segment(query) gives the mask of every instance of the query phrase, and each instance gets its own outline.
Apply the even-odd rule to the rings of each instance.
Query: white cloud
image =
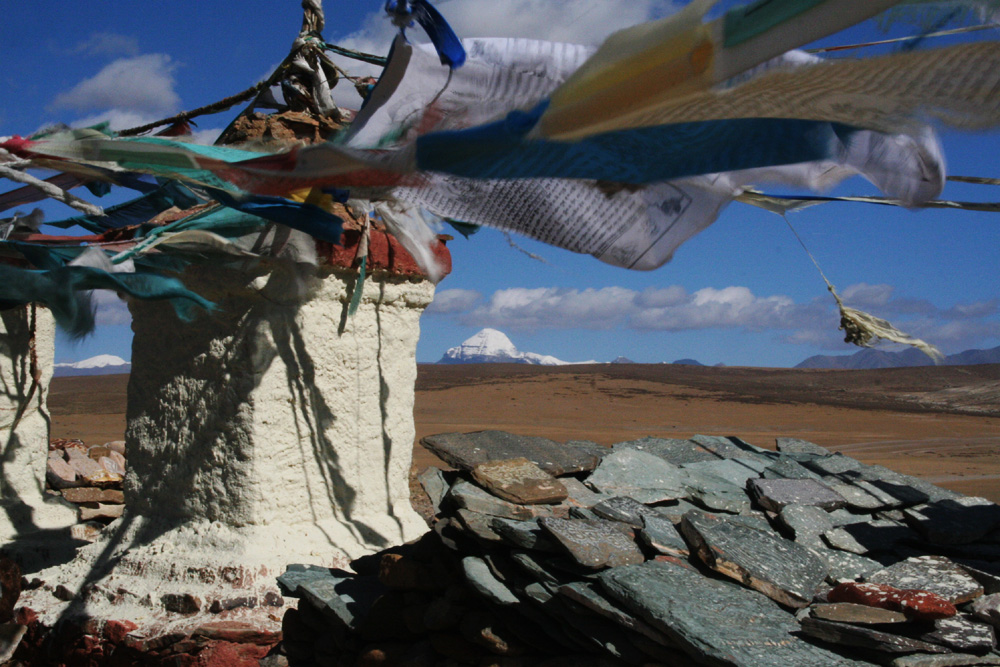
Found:
[[[773,332],[778,342],[839,351],[845,350],[844,333],[838,329],[840,318],[834,300],[824,295],[799,304],[786,295],[757,295],[747,287],[706,288],[690,293],[677,285],[638,291],[622,287],[578,289],[568,288],[512,288],[495,291],[484,303],[478,291],[456,289],[443,291],[441,305],[432,310],[468,326],[494,327],[504,331],[565,330],[634,330],[671,332],[715,330]],[[942,309],[920,299],[892,298],[893,286],[859,284],[843,290],[854,298],[848,302],[876,316],[887,318],[900,330],[939,346],[948,353],[995,346],[1000,335],[1000,304],[995,300],[960,304]],[[919,303],[907,314],[896,311],[901,303],[906,308]]]
[[[481,294],[475,290],[455,289],[437,291],[432,302],[425,311],[429,313],[445,314],[466,312],[481,298]]]
[[[112,290],[94,290],[93,298],[96,309],[95,321],[98,326],[131,324],[131,315],[125,302]]]
[[[72,50],[73,54],[92,56],[137,56],[140,50],[138,40],[134,37],[108,32],[97,32],[91,34],[89,38],[78,43]]]
[[[870,285],[866,283],[858,283],[847,287],[841,292],[841,296],[846,303],[854,307],[861,308],[867,308],[886,305],[892,297],[894,287],[884,284]]]
[[[510,288],[495,292],[487,303],[462,318],[463,323],[517,330],[531,330],[543,328],[568,328],[607,329],[622,325],[627,317],[633,310],[637,292],[622,287],[607,287],[599,289],[539,288]]]
[[[111,109],[139,113],[165,115],[178,110],[181,101],[174,89],[175,82],[173,73],[177,66],[167,54],[146,54],[140,56],[118,59],[107,65],[93,77],[83,80],[71,89],[58,95],[50,106],[50,109],[69,109],[77,111],[107,110]]]

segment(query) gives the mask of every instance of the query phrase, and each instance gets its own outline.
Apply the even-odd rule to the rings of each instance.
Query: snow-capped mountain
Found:
[[[59,377],[89,375],[99,375],[126,374],[130,372],[131,363],[115,355],[102,354],[85,360],[69,363],[59,363],[54,365],[54,376]]]
[[[490,363],[515,363],[539,365],[559,365],[600,363],[595,361],[575,362],[566,362],[551,356],[528,352],[520,352],[505,334],[495,329],[485,328],[458,346],[448,349],[438,363],[445,364]]]

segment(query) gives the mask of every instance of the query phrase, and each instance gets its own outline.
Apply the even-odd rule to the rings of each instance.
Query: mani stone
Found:
[[[472,433],[452,433],[427,436],[420,441],[423,446],[453,467],[470,471],[477,465],[499,459],[526,458],[550,474],[557,476],[590,471],[597,466],[606,449],[593,443],[576,442],[561,444],[545,438],[522,436],[500,431],[481,431]]]
[[[702,561],[711,568],[761,592],[781,604],[795,608],[803,607],[811,602],[827,574],[826,564],[806,548],[794,543],[708,513],[692,511],[684,516],[681,527],[683,533],[695,548]]]
[[[614,526],[615,522],[549,518],[541,518],[539,523],[556,541],[564,547],[574,561],[591,570],[644,562],[644,558],[636,543]]]
[[[972,611],[973,615],[980,619],[989,623],[995,627],[1000,627],[1000,594],[995,594],[986,595],[975,600],[972,604]]]
[[[759,477],[761,472],[767,469],[767,465],[752,459],[725,459],[727,460],[708,461],[686,464],[682,467],[685,472],[692,474],[708,474],[727,481],[744,490],[748,479]]]
[[[662,554],[684,558],[689,557],[690,553],[689,547],[672,522],[666,517],[654,514],[648,514],[643,516],[644,525],[640,533],[641,540],[649,547]]]
[[[616,496],[596,492],[589,488],[580,481],[574,477],[564,477],[559,480],[567,490],[567,504],[578,507],[589,508],[600,502]]]
[[[863,468],[864,464],[852,458],[839,454],[834,454],[829,456],[808,459],[802,461],[806,467],[822,475],[831,476],[837,476],[852,471],[856,471]]]
[[[440,510],[441,502],[448,493],[449,487],[442,470],[434,466],[430,466],[424,472],[419,475],[418,480],[427,495],[436,515]]]
[[[995,530],[1000,524],[1000,506],[981,498],[967,497],[963,498],[943,500],[905,510],[906,522],[913,527],[927,540],[936,544],[968,544],[979,540]]]
[[[497,517],[462,508],[455,511],[455,516],[459,522],[459,526],[469,534],[480,540],[490,543],[498,543],[502,541],[502,537],[492,529],[491,520]]]
[[[539,526],[537,520],[518,521],[494,516],[490,525],[493,531],[507,541],[515,546],[526,549],[545,551],[553,551],[557,548],[545,531]]]
[[[790,504],[782,508],[778,516],[778,520],[785,528],[791,532],[795,541],[806,546],[816,548],[826,548],[821,537],[823,533],[833,529],[834,525],[827,512],[815,506]]]
[[[603,519],[622,522],[640,529],[643,525],[643,518],[645,514],[657,513],[645,505],[627,496],[618,496],[601,502],[590,508],[593,513]]]
[[[614,444],[613,450],[626,449],[631,449],[652,454],[661,458],[675,465],[682,465],[702,461],[719,461],[719,457],[713,452],[690,440],[672,439],[665,439],[650,437]]]
[[[858,664],[798,638],[793,633],[799,629],[792,616],[761,594],[728,582],[707,578],[695,570],[671,563],[650,561],[644,564],[611,569],[600,574],[598,578],[603,588],[620,604],[667,635],[698,664],[725,665],[765,665],[807,667],[836,667]]]
[[[974,620],[965,614],[949,618],[941,619],[934,621],[934,630],[921,636],[921,639],[961,651],[984,652],[992,650],[995,646],[996,642],[993,629],[990,625]]]
[[[686,486],[688,490],[688,498],[709,510],[727,512],[737,514],[751,510],[752,506],[744,488],[710,473],[695,472],[689,469],[685,469],[688,475]]]
[[[825,620],[817,618],[807,617],[801,620],[801,627],[804,633],[812,637],[835,644],[873,650],[885,653],[911,653],[916,652],[943,653],[948,650],[938,645],[903,636],[877,630],[864,626]]]
[[[846,502],[843,496],[834,491],[821,482],[809,479],[761,479],[750,479],[746,484],[750,493],[759,504],[768,511],[779,512],[786,506],[794,504],[818,507],[825,510],[833,510],[844,506]]]
[[[586,480],[587,485],[599,492],[630,497],[642,503],[650,504],[684,497],[684,483],[685,475],[681,469],[654,455],[639,451],[627,449],[620,449],[607,455],[596,469]]]
[[[824,548],[811,548],[813,552],[826,563],[828,570],[827,581],[834,585],[845,582],[850,582],[860,580],[883,568],[882,564],[876,561],[857,554],[823,547]]]
[[[673,646],[672,642],[661,633],[610,601],[596,590],[594,585],[586,582],[572,582],[559,587],[558,594],[567,598],[587,609],[616,623],[620,626],[637,632],[665,646]]]
[[[838,527],[823,534],[824,539],[831,547],[862,555],[872,552],[892,552],[901,542],[914,540],[919,536],[907,527],[890,520],[877,520],[867,523],[854,523]]]
[[[960,604],[976,599],[983,594],[983,587],[961,567],[949,559],[941,556],[921,556],[908,559],[877,572],[868,577],[869,582],[889,585],[899,589],[910,590],[928,591],[938,595],[954,604]]]
[[[383,595],[387,590],[375,576],[355,576],[348,573],[317,566],[293,564],[287,566],[286,572],[278,577],[278,583],[289,592],[291,596],[303,598],[330,620],[340,623],[355,630],[377,599]]]
[[[829,621],[865,625],[875,625],[882,624],[903,623],[908,620],[905,614],[895,611],[853,603],[830,603],[815,605],[809,609],[811,617]]]
[[[891,662],[891,667],[971,667],[1000,665],[1000,656],[995,654],[983,655],[975,655],[952,653],[948,654],[931,655],[914,654],[897,658]]]
[[[781,453],[802,454],[831,455],[831,452],[827,449],[808,441],[796,438],[784,437],[778,437],[776,440],[776,450]]]
[[[854,603],[906,613],[913,620],[930,621],[955,616],[957,611],[954,605],[946,599],[934,593],[923,590],[901,589],[886,584],[869,582],[844,582],[829,590],[826,597],[829,602],[841,602]]]
[[[451,487],[449,495],[458,507],[490,515],[513,519],[532,519],[536,514],[535,510],[530,507],[508,502],[491,495],[477,486],[465,480],[459,480]]]
[[[480,485],[493,494],[508,501],[524,505],[558,503],[567,498],[567,491],[563,484],[529,460],[523,457],[511,459],[491,461],[476,465],[472,470],[472,476]]]
[[[501,605],[510,605],[517,604],[519,600],[491,571],[488,565],[483,559],[471,556],[467,556],[462,559],[462,567],[467,581],[476,592],[491,602]]]
[[[822,481],[822,477],[794,460],[787,459],[783,459],[766,468],[760,475],[767,479],[813,479],[817,481]]]

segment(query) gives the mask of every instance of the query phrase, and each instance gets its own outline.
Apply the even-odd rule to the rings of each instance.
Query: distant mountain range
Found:
[[[818,355],[808,358],[794,368],[813,369],[834,369],[855,370],[908,367],[933,365],[933,361],[919,350],[909,348],[899,352],[890,352],[874,349],[865,349],[851,355]],[[945,357],[943,365],[967,365],[1000,363],[1000,346],[985,350],[969,350]]]
[[[595,361],[567,362],[548,355],[543,355],[531,352],[520,352],[505,334],[495,329],[485,328],[458,346],[448,349],[438,363],[443,364],[498,363],[515,363],[536,365],[557,366],[562,365],[600,363]]]
[[[54,377],[126,374],[130,373],[131,363],[117,356],[104,354],[77,362],[69,363],[59,363],[54,365]]]

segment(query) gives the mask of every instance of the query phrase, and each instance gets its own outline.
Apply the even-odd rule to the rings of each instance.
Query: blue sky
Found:
[[[681,247],[672,262],[653,272],[631,272],[519,237],[514,249],[502,234],[489,230],[450,242],[455,271],[439,285],[439,298],[422,319],[418,361],[436,361],[445,351],[487,325],[505,331],[519,348],[570,360],[609,360],[621,354],[642,363],[694,358],[708,364],[790,366],[813,354],[848,354],[857,350],[842,343],[835,309],[814,266],[780,217],[745,205],[732,204],[713,226]],[[298,1],[250,0],[237,4],[209,1],[65,3],[43,0],[7,6],[0,36],[8,56],[0,76],[0,136],[29,133],[54,121],[77,125],[109,118],[116,127],[127,127],[206,104],[250,86],[271,71],[285,55],[302,22]],[[935,210],[913,211],[837,202],[792,214],[788,217],[848,304],[885,318],[949,352],[1000,346],[1000,217],[986,213]],[[461,36],[518,36],[596,44],[612,30],[669,13],[675,6],[660,0],[443,0],[436,4]],[[328,41],[385,54],[393,33],[377,0],[325,1]],[[106,352],[128,358],[131,338],[127,313],[111,296],[102,297],[98,332],[79,343],[58,340],[56,361],[74,361]],[[941,131],[950,174],[999,177],[1000,134]],[[944,198],[1000,201],[1000,187],[948,184]],[[825,40],[825,44],[849,43],[887,36],[868,24]],[[210,141],[236,112],[199,118],[200,139]],[[876,194],[868,183],[856,177],[837,188],[834,194]],[[356,107],[361,99],[345,84],[337,103]],[[59,204],[46,204],[46,215],[57,218],[72,214]],[[342,61],[350,73],[371,73],[369,67]],[[960,39],[997,39],[995,30]],[[908,33],[900,25],[889,36]]]

